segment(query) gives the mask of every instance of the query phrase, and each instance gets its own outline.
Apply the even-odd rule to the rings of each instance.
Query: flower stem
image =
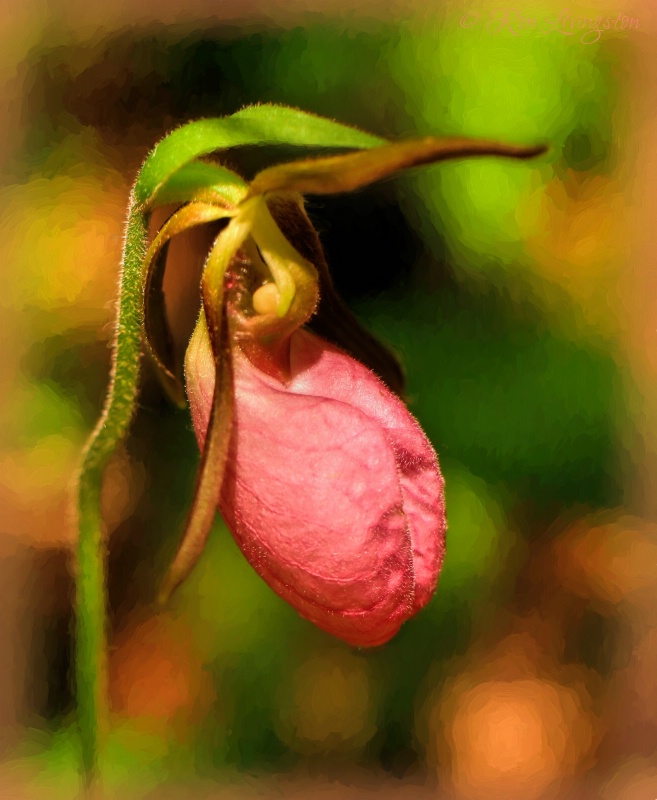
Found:
[[[142,314],[142,267],[147,234],[145,214],[132,207],[128,217],[120,292],[118,322],[113,345],[113,369],[105,405],[100,419],[87,444],[77,488],[77,509],[79,529],[76,570],[76,638],[75,667],[78,720],[82,749],[82,766],[86,797],[100,798],[102,791],[103,748],[109,725],[109,705],[107,679],[106,547],[101,512],[102,478],[108,459],[126,432],[132,416],[138,384],[141,344]]]
[[[100,489],[102,470],[87,471],[79,492],[80,514],[80,538],[77,555],[76,616],[76,682],[78,717],[82,748],[82,764],[88,796],[93,796],[99,791],[101,782],[100,769],[101,754],[108,726],[106,616],[105,577],[105,549],[102,540],[100,516],[97,512],[100,504]]]

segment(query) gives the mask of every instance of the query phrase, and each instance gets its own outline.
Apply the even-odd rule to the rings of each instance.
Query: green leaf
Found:
[[[353,148],[357,149],[374,147],[385,144],[385,140],[342,124],[295,109],[281,106],[265,104],[247,107],[228,117],[201,120],[187,124],[175,130],[157,144],[144,163],[135,186],[135,199],[138,206],[144,208],[151,206],[159,190],[180,169],[201,156],[220,150],[243,145],[288,145],[310,147]]]
[[[536,156],[546,151],[546,146],[523,147],[476,139],[424,137],[425,138],[388,144],[371,150],[328,157],[300,160],[268,168],[257,174],[249,187],[249,196],[273,192],[291,192],[323,194],[347,192],[369,184],[404,169],[451,159],[475,156],[499,156],[524,159]]]

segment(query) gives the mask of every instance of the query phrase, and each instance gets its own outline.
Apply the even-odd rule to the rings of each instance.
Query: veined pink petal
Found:
[[[284,383],[256,368],[239,348],[234,348],[235,416],[233,439],[223,485],[218,491],[220,511],[247,559],[269,585],[308,619],[321,628],[357,646],[375,646],[392,638],[404,621],[426,604],[435,588],[444,553],[445,523],[442,479],[431,444],[401,401],[366,367],[309,332],[298,329],[290,338],[290,380]],[[187,353],[188,394],[195,428],[201,447],[208,427],[214,384],[214,366],[208,338],[198,326]]]

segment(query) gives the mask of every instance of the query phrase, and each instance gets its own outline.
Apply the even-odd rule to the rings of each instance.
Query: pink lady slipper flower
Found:
[[[185,535],[160,595],[163,601],[189,571],[201,553],[217,507],[246,558],[271,588],[317,626],[355,646],[377,646],[389,640],[405,621],[426,605],[435,589],[444,556],[446,526],[442,476],[431,444],[403,403],[377,375],[346,352],[359,353],[383,375],[384,349],[360,329],[335,297],[319,243],[297,192],[329,193],[350,190],[404,167],[452,156],[495,153],[525,157],[536,152],[490,144],[428,138],[344,156],[296,162],[266,170],[228,201],[194,202],[174,214],[158,234],[147,257],[147,297],[156,272],[157,254],[172,235],[192,225],[226,218],[229,222],[216,239],[204,269],[201,313],[185,359],[186,389],[202,460],[196,492]],[[344,350],[304,328],[316,312],[321,284],[320,326],[336,335]],[[157,350],[157,335],[149,335],[148,312],[145,326],[152,352]]]
[[[235,405],[234,431],[222,486],[218,488],[219,510],[246,558],[271,588],[317,626],[354,645],[374,647],[390,639],[404,622],[427,603],[435,588],[445,548],[445,520],[442,477],[431,444],[404,405],[371,371],[345,353],[306,330],[296,330],[288,339],[284,379],[261,370],[239,346],[233,350]],[[207,332],[201,324],[192,338],[186,357],[187,390],[196,434],[202,449],[208,427],[214,387],[214,362]]]
[[[377,646],[389,640],[406,620],[427,604],[436,586],[445,551],[445,515],[442,478],[431,444],[397,395],[403,388],[402,372],[393,357],[361,327],[335,294],[316,232],[305,214],[302,195],[349,192],[409,167],[468,156],[528,158],[545,151],[543,147],[524,148],[468,139],[428,137],[394,143],[294,109],[266,105],[246,108],[229,117],[195,121],[176,130],[159,142],[145,161],[132,192],[125,237],[118,318],[113,345],[113,372],[103,411],[85,449],[77,486],[78,544],[76,552],[76,689],[86,795],[100,788],[103,741],[108,728],[105,569],[106,546],[100,505],[104,470],[114,448],[126,434],[136,404],[142,337],[164,387],[175,402],[186,404],[180,365],[174,356],[163,291],[169,239],[191,227],[211,224],[216,235],[202,273],[200,315],[185,358],[186,392],[201,453],[196,486],[184,533],[157,599],[163,604],[199,560],[218,508],[246,558],[272,589],[317,626],[355,646]],[[229,147],[262,144],[336,148],[342,155],[301,160],[264,169],[249,183],[207,156]],[[178,207],[147,246],[152,212],[175,203]]]
[[[356,646],[383,644],[397,632],[402,623],[427,603],[435,588],[445,549],[445,517],[442,479],[435,454],[427,438],[399,398],[373,372],[345,352],[301,327],[317,309],[319,274],[283,234],[271,211],[275,210],[285,228],[301,230],[315,242],[314,259],[325,268],[316,238],[297,198],[272,198],[269,204],[262,196],[244,200],[216,241],[205,270],[203,309],[185,359],[186,388],[200,450],[208,454],[208,431],[214,415],[216,475],[195,510],[206,521],[196,529],[192,520],[164,592],[175,587],[200,552],[214,511],[202,507],[216,504],[245,557],[271,588],[317,626]],[[208,321],[213,315],[219,356],[214,352]]]

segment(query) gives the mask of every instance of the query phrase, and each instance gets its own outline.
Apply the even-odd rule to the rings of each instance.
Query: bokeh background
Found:
[[[388,646],[357,651],[315,629],[269,590],[246,563],[219,520],[202,561],[167,613],[155,617],[149,604],[185,521],[198,457],[188,416],[168,406],[147,364],[132,434],[108,470],[103,502],[110,536],[112,791],[124,798],[380,797],[509,800],[650,800],[657,795],[657,189],[657,26],[651,2],[530,3],[362,3],[329,2],[192,4],[163,0],[150,10],[130,2],[31,2],[2,5],[0,252],[0,410],[0,796],[73,798],[77,784],[71,673],[71,486],[84,440],[96,420],[105,391],[126,203],[133,178],[150,147],[169,129],[192,118],[228,114],[249,103],[265,101],[297,106],[391,137],[419,134],[471,135],[524,144],[549,142],[550,154],[535,161],[465,160],[416,171],[348,196],[308,199],[339,290],[366,325],[400,354],[407,370],[409,405],[436,446],[445,475],[449,525],[447,559],[435,599]],[[167,283],[167,298],[181,354],[196,312],[202,236],[174,244],[188,269]],[[229,154],[228,163],[246,174],[289,153],[249,150]]]

